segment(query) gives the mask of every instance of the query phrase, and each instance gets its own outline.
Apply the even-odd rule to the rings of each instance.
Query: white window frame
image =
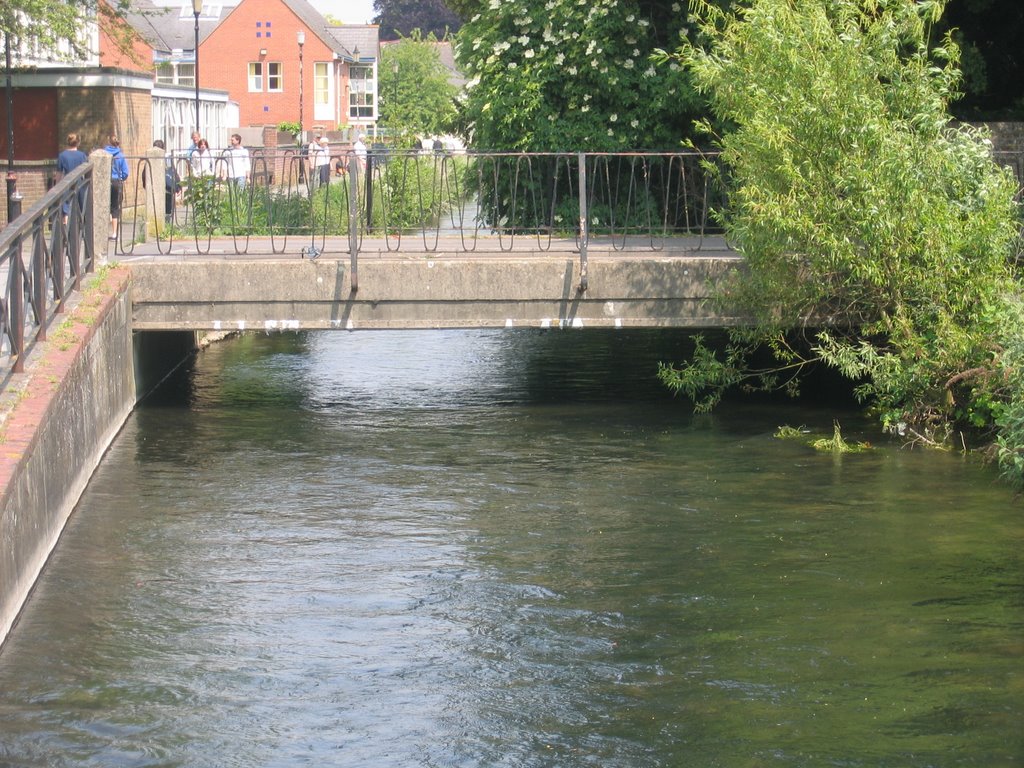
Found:
[[[313,78],[314,88],[314,119],[318,121],[334,121],[334,95],[332,62],[314,62],[313,67],[314,74]]]
[[[374,75],[375,68],[373,64],[361,65],[349,64],[349,93],[348,116],[349,120],[360,121],[371,120],[376,117],[376,79]]]
[[[283,85],[284,81],[283,66],[282,62],[266,62],[266,90],[269,92],[283,92]],[[276,80],[276,88],[274,84]]]
[[[249,62],[247,66],[247,80],[249,92],[263,92],[263,62]]]

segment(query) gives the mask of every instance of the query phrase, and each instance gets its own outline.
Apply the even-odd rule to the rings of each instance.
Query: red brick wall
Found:
[[[134,163],[131,158],[143,155],[152,142],[152,99],[149,91],[107,87],[87,87],[83,88],[60,88],[16,89],[14,103],[17,189],[23,196],[22,209],[26,210],[38,200],[52,184],[57,154],[64,146],[66,135],[70,132],[78,133],[81,139],[80,148],[87,153],[106,145],[110,132],[118,133],[123,151],[129,156],[134,178]],[[6,132],[0,132],[0,157],[6,157]],[[126,200],[134,199],[134,180],[130,179],[126,187]],[[0,222],[6,224],[6,186],[4,188]],[[5,103],[0,99],[0,125],[6,125]]]
[[[313,112],[313,62],[333,61],[333,51],[308,29],[298,17],[279,0],[249,1],[240,4],[200,46],[200,81],[204,87],[228,91],[239,104],[241,126],[276,125],[283,121],[297,122],[299,118],[299,54],[297,32],[301,29],[305,31],[303,78],[304,121],[311,125]],[[282,64],[282,92],[249,93],[248,63],[259,61],[264,64],[264,90],[266,86],[267,63],[277,62]],[[266,55],[259,54],[261,49],[266,49]]]

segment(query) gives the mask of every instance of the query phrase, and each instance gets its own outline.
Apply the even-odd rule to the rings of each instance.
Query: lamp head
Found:
[[[203,0],[192,0],[193,13],[197,16],[201,14],[203,6]]]
[[[298,30],[297,35],[297,42],[299,46],[303,46],[305,42],[305,34],[304,30]]]

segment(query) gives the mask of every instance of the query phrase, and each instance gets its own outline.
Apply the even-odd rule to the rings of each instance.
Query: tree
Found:
[[[438,39],[445,39],[459,30],[462,22],[457,15],[451,11],[443,0],[375,0],[374,7],[377,12],[374,22],[380,26],[380,39],[387,41],[409,36],[418,31],[422,36],[432,35]]]
[[[650,59],[657,48],[674,47],[688,30],[680,2],[625,0],[506,0],[485,3],[463,0],[456,5],[461,12],[471,14],[459,34],[457,60],[470,82],[463,115],[464,130],[478,149],[543,151],[677,149],[705,105],[692,88],[687,73],[674,61],[657,68]]]
[[[433,35],[423,39],[417,32],[413,36],[383,47],[379,69],[380,91],[380,122],[396,135],[445,133],[450,131],[455,114],[455,100],[458,94],[457,89],[450,83],[448,69],[442,64]]]
[[[1000,368],[998,339],[1009,296],[1021,290],[1011,267],[1019,220],[1012,174],[994,164],[983,132],[951,126],[947,109],[958,83],[957,49],[950,39],[929,52],[927,39],[945,0],[757,0],[733,14],[696,0],[708,46],[683,45],[678,54],[721,121],[733,127],[717,138],[730,182],[730,200],[721,215],[729,237],[744,254],[746,269],[729,287],[728,300],[751,314],[751,327],[735,330],[723,357],[703,348],[688,365],[663,369],[667,384],[711,405],[725,387],[744,383],[763,388],[779,387],[817,361],[833,367],[857,384],[856,394],[877,409],[886,427],[938,441],[953,427],[990,427],[1008,395]],[[777,361],[766,373],[753,370],[750,353],[767,346]],[[808,329],[812,340],[806,354],[790,345],[792,329]]]
[[[13,49],[19,47],[22,41],[35,41],[39,49],[53,52],[62,50],[62,44],[68,44],[66,55],[70,58],[84,58],[91,52],[88,28],[90,20],[95,20],[108,34],[113,43],[127,53],[131,48],[131,31],[123,21],[123,15],[131,6],[130,0],[81,0],[77,2],[67,2],[63,0],[6,0],[4,9],[0,14],[0,33],[11,40]]]

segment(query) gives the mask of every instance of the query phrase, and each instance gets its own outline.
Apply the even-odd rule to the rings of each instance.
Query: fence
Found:
[[[80,289],[83,274],[93,271],[96,265],[93,232],[93,165],[87,162],[71,172],[37,203],[0,231],[0,272],[4,279],[4,289],[0,306],[0,358],[9,362],[4,375],[23,372],[26,355],[36,343],[46,339],[48,327],[53,318],[63,312],[71,293]]]

